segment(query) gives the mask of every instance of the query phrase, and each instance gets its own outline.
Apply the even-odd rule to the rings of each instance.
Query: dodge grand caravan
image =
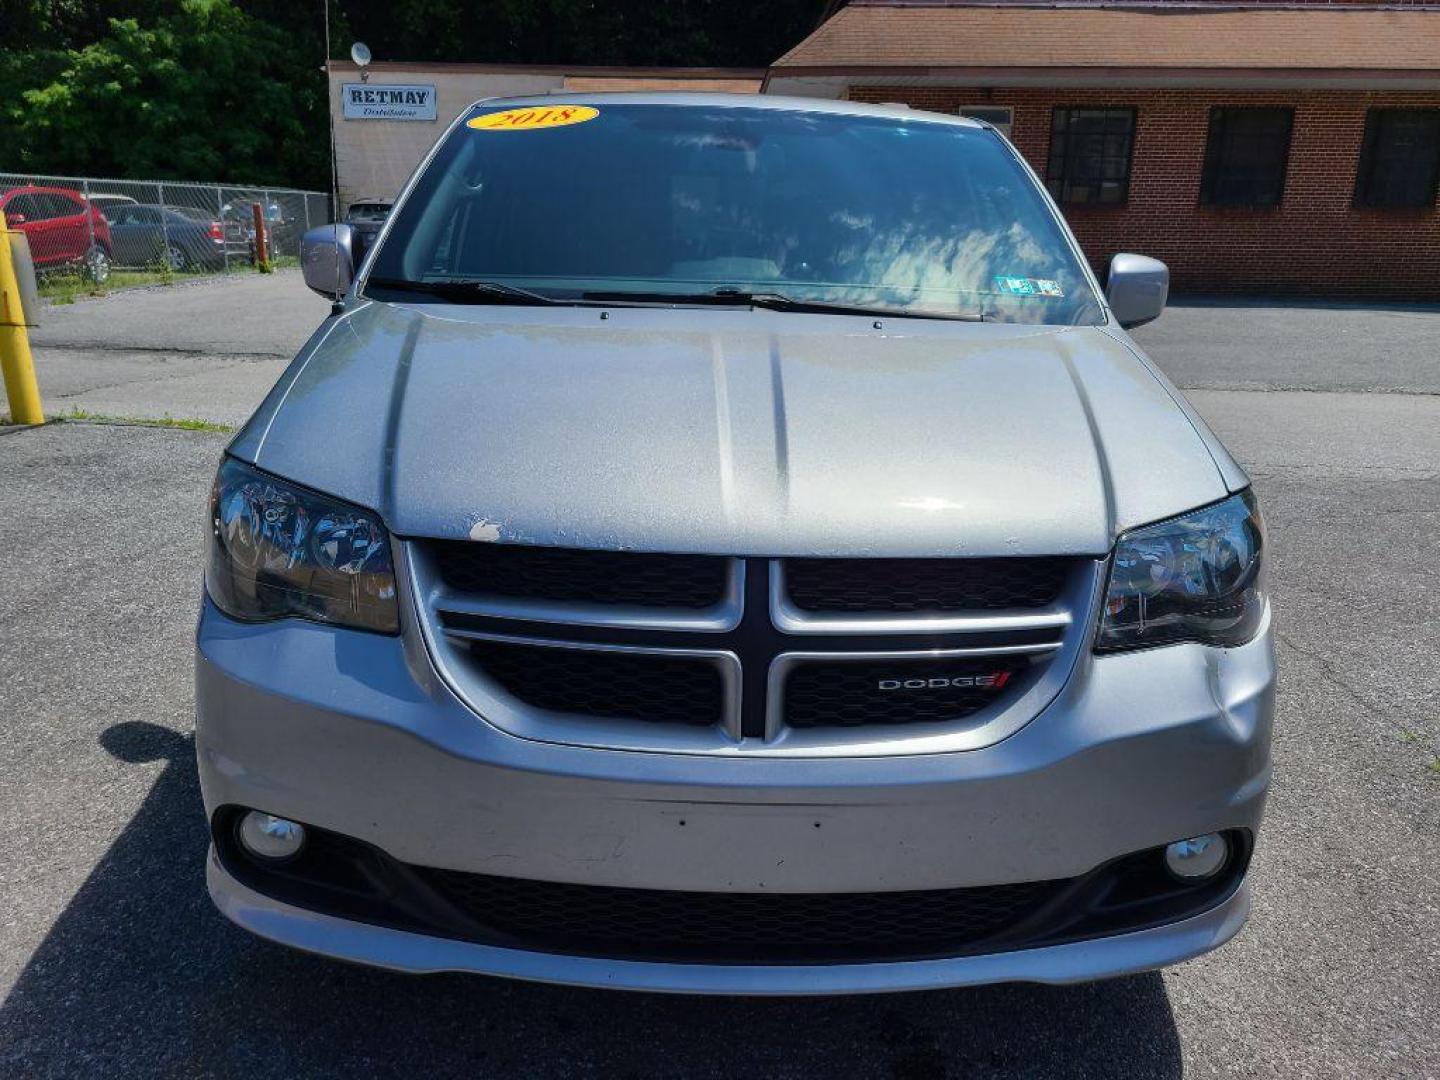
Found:
[[[1246,475],[1125,330],[1160,314],[1169,281],[1162,263],[1118,254],[1102,292],[1050,198],[1006,140],[974,120],[846,103],[701,95],[596,95],[483,101],[463,113],[422,163],[360,266],[346,224],[306,236],[305,278],[336,301],[326,320],[227,450],[213,487],[206,585],[197,643],[198,755],[210,831],[209,890],[226,916],[263,937],[316,953],[400,970],[476,972],[569,983],[690,992],[805,993],[874,991],[1020,980],[1071,982],[1158,967],[1206,952],[1235,935],[1248,913],[1247,875],[1269,779],[1274,670],[1260,515]]]

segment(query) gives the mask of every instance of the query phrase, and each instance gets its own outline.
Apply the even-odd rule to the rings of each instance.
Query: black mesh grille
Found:
[[[723,719],[723,683],[719,670],[709,662],[661,656],[477,641],[470,643],[470,654],[485,672],[513,696],[538,708],[603,717],[635,719],[654,723],[709,726]]]
[[[785,687],[785,720],[793,728],[851,727],[913,723],[939,724],[963,719],[995,700],[1017,679],[1029,662],[1016,656],[936,661],[817,662],[800,664],[788,674]]]
[[[717,557],[516,546],[441,540],[429,546],[440,577],[449,588],[462,592],[497,595],[515,598],[597,604],[699,609],[715,605],[723,599],[726,585],[726,559]]]
[[[1002,951],[1097,937],[1167,924],[1205,911],[1233,893],[1248,867],[1252,839],[1245,830],[1225,833],[1233,851],[1225,868],[1208,880],[1181,883],[1167,872],[1161,847],[1132,853],[1078,878],[969,888],[873,893],[803,894],[682,892],[543,882],[409,866],[358,840],[307,825],[308,841],[296,859],[282,863],[250,858],[236,840],[243,807],[223,805],[213,816],[215,850],[226,870],[250,888],[300,908],[436,936],[542,951],[640,959],[737,963],[808,963],[899,960]]]
[[[668,960],[703,959],[720,962],[846,959],[896,959],[903,956],[954,955],[1010,929],[1064,887],[1065,881],[909,892],[810,894],[681,892],[552,883],[429,869],[416,869],[429,886],[478,924],[534,949]]]
[[[953,612],[1043,607],[1057,600],[1071,562],[1063,558],[1033,558],[939,559],[790,559],[784,563],[789,597],[802,610],[820,612]]]

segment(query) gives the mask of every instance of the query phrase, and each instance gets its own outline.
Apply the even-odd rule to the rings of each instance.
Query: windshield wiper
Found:
[[[726,287],[703,293],[631,292],[620,291],[584,292],[583,298],[590,301],[713,305],[718,306],[748,306],[778,311],[940,319],[966,321],[984,321],[981,313],[951,312],[841,303],[795,297],[783,293],[764,291],[750,291]]]
[[[460,303],[546,305],[574,303],[515,286],[477,279],[455,278],[424,281],[370,277],[365,283],[367,289],[371,286],[427,294]]]

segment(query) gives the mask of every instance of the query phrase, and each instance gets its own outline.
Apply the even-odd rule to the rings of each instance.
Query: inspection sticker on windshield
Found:
[[[1063,297],[1065,292],[1057,281],[1050,279],[1038,279],[1025,277],[997,276],[993,279],[998,291],[1009,295],[1022,296]]]
[[[599,110],[593,107],[576,105],[554,105],[556,106],[525,107],[506,110],[473,118],[466,123],[468,127],[483,131],[524,131],[578,124],[594,119],[599,115]]]

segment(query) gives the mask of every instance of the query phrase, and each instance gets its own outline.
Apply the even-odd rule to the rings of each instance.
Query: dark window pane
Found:
[[[1440,171],[1440,109],[1375,109],[1367,111],[1365,134],[1357,176],[1355,205],[1388,208],[1419,208],[1434,205]]]
[[[1266,207],[1279,205],[1283,193],[1293,119],[1293,108],[1215,108],[1211,111],[1201,191],[1201,202],[1208,205]]]
[[[1003,129],[1008,128],[1012,122],[1012,111],[1010,107],[967,107],[960,108],[959,114],[965,117],[980,120]]]
[[[1056,199],[1065,203],[1122,204],[1127,199],[1136,112],[1132,109],[1103,109],[1057,108],[1052,112],[1052,137],[1047,169],[1047,186]]]
[[[13,197],[5,206],[5,210],[8,216],[22,215],[29,221],[39,220],[41,216],[38,205],[33,196],[23,193]]]
[[[81,214],[83,210],[82,204],[77,200],[65,195],[56,193],[37,195],[46,212],[46,216],[50,218],[69,217]]]

